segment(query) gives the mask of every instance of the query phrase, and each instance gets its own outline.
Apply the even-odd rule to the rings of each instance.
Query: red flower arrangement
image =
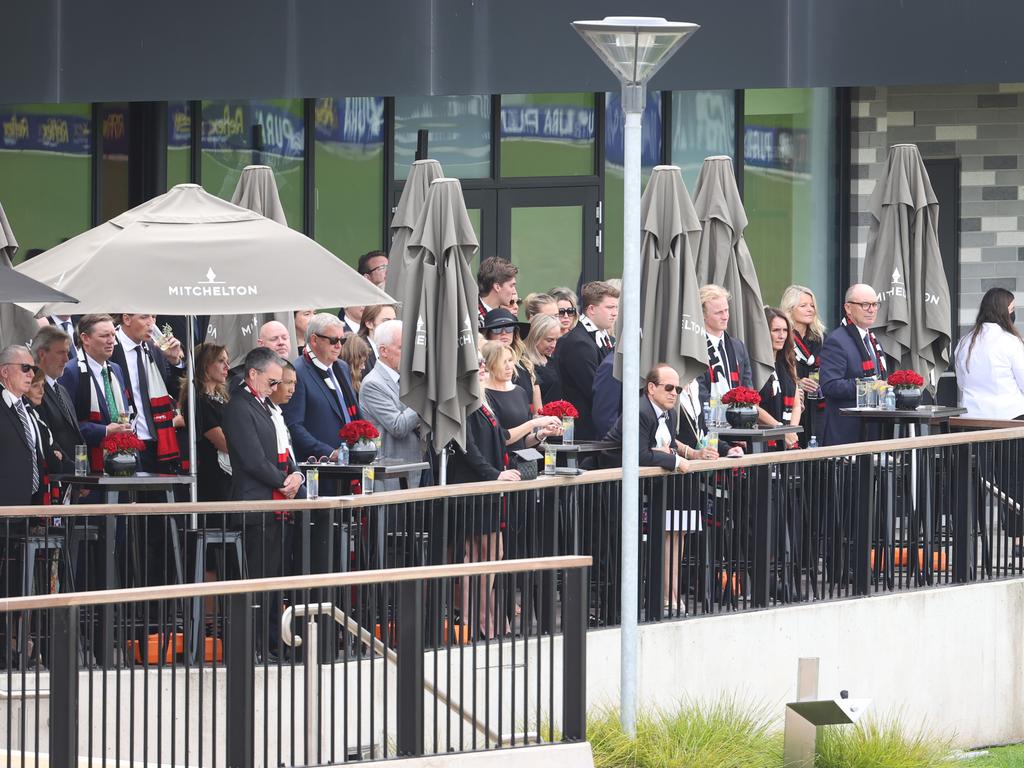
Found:
[[[339,437],[343,440],[351,447],[361,440],[373,440],[379,437],[379,433],[372,423],[364,420],[353,420],[339,430]]]
[[[540,415],[545,416],[552,416],[562,418],[567,417],[577,419],[579,415],[577,410],[573,404],[564,400],[556,400],[543,405],[540,411]]]
[[[761,398],[758,392],[750,388],[741,386],[730,389],[722,398],[722,403],[728,406],[733,407],[756,406],[760,404]]]
[[[899,370],[892,373],[887,379],[887,383],[895,389],[916,388],[924,385],[924,378],[912,370]]]
[[[138,452],[145,450],[145,445],[137,436],[134,432],[119,432],[107,436],[102,440],[101,445],[102,450],[111,454]]]

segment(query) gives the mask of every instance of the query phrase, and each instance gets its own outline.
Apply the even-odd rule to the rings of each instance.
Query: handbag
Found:
[[[511,452],[509,456],[509,460],[510,468],[519,471],[522,480],[534,480],[539,476],[538,465],[537,461],[543,459],[543,455],[538,451],[532,448],[526,448],[517,451]]]

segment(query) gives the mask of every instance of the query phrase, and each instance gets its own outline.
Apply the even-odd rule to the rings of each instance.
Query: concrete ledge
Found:
[[[528,763],[531,768],[593,768],[594,764],[592,751],[589,742],[577,743],[502,749],[470,753],[434,755],[420,758],[411,758],[393,761],[404,768],[509,768],[516,768]]]

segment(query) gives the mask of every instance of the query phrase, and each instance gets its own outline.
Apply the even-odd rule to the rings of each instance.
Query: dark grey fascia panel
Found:
[[[0,10],[5,48],[0,71],[0,103],[360,95],[405,95],[607,90],[617,84],[569,26],[569,21],[626,12],[700,23],[702,29],[655,78],[652,87],[665,89],[988,83],[1024,80],[1024,48],[1016,38],[1024,24],[1024,3],[993,0],[642,0],[321,0],[0,0]]]

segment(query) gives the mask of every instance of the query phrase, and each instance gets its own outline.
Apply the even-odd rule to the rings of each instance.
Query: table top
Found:
[[[429,464],[424,461],[417,462],[400,459],[380,459],[368,464],[352,464],[322,463],[315,464],[304,462],[298,463],[298,469],[303,472],[309,469],[318,469],[322,478],[361,475],[364,467],[372,467],[376,478],[381,479],[411,472],[420,472],[428,468]]]
[[[599,452],[607,450],[620,448],[618,444],[610,441],[577,441],[570,444],[546,442],[542,445],[537,446],[538,450],[543,451],[545,446],[552,448],[557,452],[572,453],[586,453]]]
[[[770,427],[763,427],[757,426],[747,429],[723,428],[715,430],[720,438],[728,440],[748,440],[755,442],[773,440],[788,434],[802,434],[803,428],[798,425]]]
[[[138,472],[133,476],[117,477],[104,474],[94,474],[80,475],[65,473],[50,475],[50,480],[64,484],[88,488],[103,488],[108,490],[123,489],[140,489],[157,490],[169,488],[178,485],[189,485],[192,481],[191,475],[163,474],[144,472]]]
[[[861,407],[841,408],[839,412],[865,420],[882,421],[897,421],[938,422],[945,421],[952,417],[959,416],[967,412],[967,408],[949,406],[923,405],[913,410],[885,410],[875,407]]]

